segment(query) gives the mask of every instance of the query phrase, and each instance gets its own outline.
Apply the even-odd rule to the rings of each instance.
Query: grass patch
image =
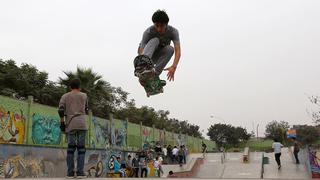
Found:
[[[228,152],[242,152],[245,147],[249,147],[250,151],[268,151],[272,150],[272,146],[273,140],[267,139],[252,139],[245,143],[241,143],[239,146],[239,147],[228,148]],[[319,142],[320,144],[320,139]]]

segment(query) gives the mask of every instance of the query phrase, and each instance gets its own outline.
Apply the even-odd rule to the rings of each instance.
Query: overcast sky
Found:
[[[64,70],[75,70],[77,66],[92,68],[114,86],[120,86],[130,94],[130,98],[135,99],[138,106],[145,105],[172,112],[170,116],[196,124],[206,131],[209,125],[219,122],[245,127],[250,131],[259,123],[259,131],[263,133],[265,124],[272,120],[284,120],[291,124],[304,123],[313,123],[305,110],[311,107],[306,96],[310,94],[320,94],[320,22],[320,1],[290,0],[286,1],[274,0],[262,1],[250,0],[192,1],[164,0],[159,1],[145,0],[119,0],[115,1],[99,0],[30,0],[26,1],[0,0],[0,59],[15,59],[19,64],[23,62],[29,63],[49,73],[49,79],[55,81],[62,76]],[[170,17],[169,24],[177,28],[180,33],[182,56],[176,74],[174,82],[167,83],[163,94],[147,98],[143,89],[133,75],[133,60],[137,52],[137,47],[144,31],[151,23],[152,13],[158,9],[165,9]],[[161,77],[166,78],[164,72]]]

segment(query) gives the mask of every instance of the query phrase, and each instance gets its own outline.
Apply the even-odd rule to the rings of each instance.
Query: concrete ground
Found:
[[[300,160],[300,164],[296,164],[291,152],[290,152],[288,148],[284,148],[282,149],[281,162],[282,166],[280,170],[278,170],[276,162],[273,153],[265,153],[265,157],[269,157],[269,164],[264,165],[265,169],[264,178],[267,179],[288,179],[286,178],[293,179],[309,179],[311,178],[308,173],[307,169],[305,165],[305,160],[301,159]]]
[[[199,170],[196,175],[196,177],[184,178],[178,178],[181,179],[187,179],[189,180],[202,178],[215,179],[259,179],[261,178],[262,164],[262,152],[250,152],[250,158],[249,163],[242,163],[242,153],[226,153],[224,159],[222,153],[211,153],[207,154],[204,160],[204,164],[200,166]],[[274,157],[274,153],[264,153],[264,157],[269,157],[269,164],[264,165],[264,171],[263,178],[266,179],[310,179],[310,177],[306,168],[304,160],[301,159],[301,164],[296,164],[290,151],[286,147],[282,151],[281,162],[282,160],[282,166],[281,170],[278,170]],[[193,154],[187,159],[188,163],[180,167],[177,165],[164,165],[163,169],[165,173],[163,177],[166,177],[167,173],[171,170],[175,172],[183,171],[187,171],[191,169],[195,159],[202,156],[202,154]],[[65,178],[39,178],[42,179],[58,180],[62,180]],[[88,180],[92,180],[95,178],[88,178]],[[160,179],[158,178],[147,178],[150,179]],[[130,178],[133,179],[140,179],[138,178]],[[25,180],[32,180],[30,179],[22,179]]]
[[[224,162],[222,163],[221,159],[222,153],[210,154],[206,156],[204,164],[200,168],[196,177],[199,178],[217,178],[217,179],[221,178],[225,179],[242,178],[246,179],[247,178],[255,178],[259,179],[261,176],[261,169],[262,153],[258,153],[250,152],[250,158],[249,163],[242,163],[242,153],[226,153]]]
[[[225,161],[226,162],[222,163],[221,158],[222,154],[220,153],[208,154],[205,159],[204,164],[200,166],[199,170],[196,176],[197,178],[201,178],[232,179],[257,179],[261,178],[262,166],[262,152],[250,152],[250,159],[249,163],[242,163],[242,153],[227,153],[225,156]],[[274,157],[274,153],[265,153],[264,157],[269,157],[269,164],[264,165],[264,171],[263,178],[268,179],[310,179],[304,160],[301,159],[301,164],[296,165],[291,152],[285,147],[282,151],[281,162],[282,160],[282,166],[281,170],[278,170]]]

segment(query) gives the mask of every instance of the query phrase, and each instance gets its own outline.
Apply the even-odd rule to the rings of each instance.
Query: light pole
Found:
[[[257,124],[257,139],[259,138],[258,134],[259,136],[258,131],[259,124]]]

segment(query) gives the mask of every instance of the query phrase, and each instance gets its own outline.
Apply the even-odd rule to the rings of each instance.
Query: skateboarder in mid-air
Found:
[[[174,81],[175,72],[181,56],[179,34],[177,29],[169,25],[168,26],[169,18],[165,11],[157,10],[152,17],[153,25],[146,29],[144,33],[138,49],[138,53],[139,55],[135,58],[134,63],[135,70],[134,74],[139,78],[141,85],[145,87],[147,81],[152,77],[159,79],[159,75],[161,74],[163,70],[168,71],[167,76],[168,81]],[[167,68],[165,68],[167,64],[170,60],[174,53],[175,54],[173,64]],[[161,83],[165,84],[165,80],[161,80]],[[173,41],[174,47],[169,44]],[[140,78],[142,77],[149,77],[147,78]]]

